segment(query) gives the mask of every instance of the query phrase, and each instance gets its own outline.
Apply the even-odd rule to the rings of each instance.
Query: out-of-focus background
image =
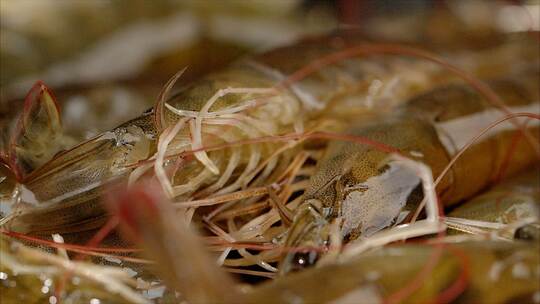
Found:
[[[370,39],[385,40],[416,41],[426,39],[444,46],[445,42],[460,39],[465,43],[484,43],[477,38],[489,39],[489,33],[523,31],[539,28],[540,8],[538,1],[422,0],[338,0],[334,1],[316,0],[244,0],[222,1],[198,0],[77,0],[73,1],[51,0],[1,0],[0,5],[0,122],[12,116],[18,104],[35,81],[42,80],[53,89],[62,105],[65,128],[76,137],[86,138],[139,114],[153,103],[162,85],[178,70],[188,67],[181,79],[184,83],[246,54],[286,44],[303,37],[325,33],[342,27],[357,30]]]
[[[50,0],[1,0],[0,5],[0,120],[12,115],[17,103],[37,80],[42,80],[54,91],[63,107],[64,125],[71,132],[85,132],[80,136],[88,137],[100,130],[111,128],[120,121],[136,116],[149,107],[168,78],[182,68],[188,67],[181,81],[188,81],[206,72],[220,67],[244,54],[289,43],[303,36],[321,33],[336,27],[336,17],[331,3],[307,3],[295,0],[257,1],[156,0],[74,1]]]

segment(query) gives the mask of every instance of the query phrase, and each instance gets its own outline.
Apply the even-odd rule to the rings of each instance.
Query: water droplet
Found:
[[[43,286],[41,289],[41,292],[45,294],[47,294],[49,292],[49,288],[47,286]]]
[[[147,290],[147,292],[145,296],[150,299],[155,299],[162,298],[166,289],[166,287],[164,286],[157,286],[159,287],[152,288]]]
[[[409,152],[411,156],[419,158],[423,158],[424,156],[422,152],[412,150],[412,151]]]
[[[123,270],[126,271],[127,274],[131,277],[135,277],[138,273],[132,269],[128,267],[124,267]]]
[[[117,264],[121,264],[123,262],[120,259],[111,257],[104,257],[105,260],[109,262]]]
[[[0,280],[6,280],[8,277],[7,273],[3,272],[0,272]]]
[[[72,283],[75,285],[79,285],[81,280],[79,277],[73,277],[72,279]]]
[[[368,271],[370,272],[366,273],[366,279],[370,281],[374,281],[378,280],[381,276],[382,275],[378,272],[376,271]]]
[[[56,297],[54,296],[50,296],[49,299],[49,303],[52,304],[56,304],[58,301]]]
[[[96,298],[93,298],[90,300],[90,304],[100,304],[100,300]]]
[[[522,279],[526,279],[529,278],[530,274],[530,271],[527,266],[523,263],[519,262],[514,265],[512,269],[512,274],[514,278]]]

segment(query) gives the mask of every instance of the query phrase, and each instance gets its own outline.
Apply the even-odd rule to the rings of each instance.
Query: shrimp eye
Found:
[[[316,263],[319,257],[319,254],[315,251],[302,251],[304,252],[299,252],[295,253],[292,259],[292,265],[291,270],[292,272],[297,271],[299,271],[312,266]]]
[[[540,225],[538,224],[529,224],[522,226],[517,229],[516,230],[514,234],[514,238],[517,239],[521,240],[532,241],[540,239]]]

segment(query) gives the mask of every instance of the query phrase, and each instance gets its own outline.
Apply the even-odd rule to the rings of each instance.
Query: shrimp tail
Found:
[[[38,80],[30,90],[25,98],[23,111],[19,117],[15,127],[10,136],[7,150],[2,153],[5,162],[14,173],[18,180],[24,179],[27,175],[53,157],[62,147],[61,142],[63,135],[60,113],[60,108],[54,96],[49,88],[42,82]]]

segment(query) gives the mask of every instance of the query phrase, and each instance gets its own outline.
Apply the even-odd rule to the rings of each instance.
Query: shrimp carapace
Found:
[[[371,146],[336,141],[329,145],[304,195],[304,203],[298,208],[296,217],[286,242],[286,248],[324,248],[329,246],[328,225],[339,217],[341,236],[347,241],[368,237],[382,229],[399,223],[408,218],[423,198],[419,179],[413,171],[404,169],[390,161],[387,154]],[[488,103],[474,91],[462,85],[452,85],[439,88],[414,98],[393,113],[372,121],[360,122],[349,129],[352,134],[380,142],[399,150],[402,155],[427,164],[435,177],[439,176],[455,154],[478,132],[505,114]],[[507,174],[512,174],[532,164],[536,160],[534,150],[524,140],[514,144],[513,137],[521,130],[516,130],[516,126],[508,123],[502,123],[485,134],[480,141],[470,146],[438,184],[437,189],[441,202],[447,207],[473,195],[488,186],[501,169],[508,149],[515,144],[514,154],[505,168]],[[521,79],[493,81],[491,85],[497,94],[505,101],[507,109],[513,112],[537,113],[540,109],[537,81],[525,81]],[[293,252],[284,255],[281,271],[285,272],[304,267],[317,260],[319,251]],[[539,121],[533,119],[527,125],[527,129],[538,141],[539,131]],[[523,77],[538,78],[527,72]]]

